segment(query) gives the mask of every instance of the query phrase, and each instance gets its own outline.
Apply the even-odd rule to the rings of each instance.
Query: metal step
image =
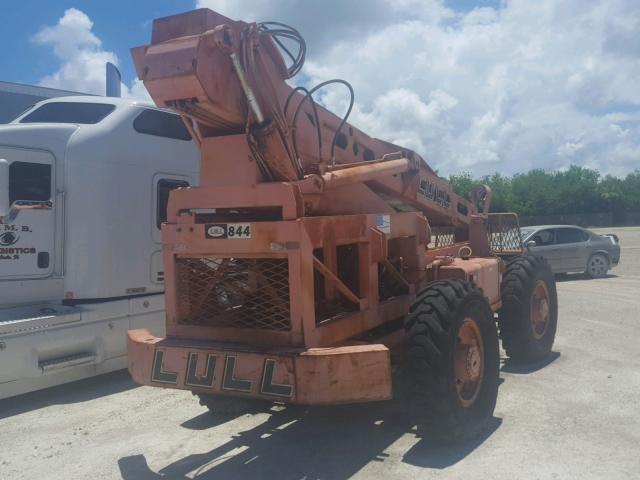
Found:
[[[94,363],[97,361],[97,357],[94,353],[87,352],[71,355],[39,362],[38,365],[44,374],[49,372],[59,370],[70,367]]]

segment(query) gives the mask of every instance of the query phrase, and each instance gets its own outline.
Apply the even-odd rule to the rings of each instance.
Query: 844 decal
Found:
[[[205,224],[205,237],[209,239],[247,239],[251,238],[251,223],[219,223],[217,224]]]

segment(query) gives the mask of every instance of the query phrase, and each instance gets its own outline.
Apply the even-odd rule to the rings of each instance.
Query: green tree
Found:
[[[470,198],[470,193],[473,186],[478,183],[473,178],[470,172],[462,172],[462,173],[450,175],[448,181],[452,185],[454,192],[468,199]]]
[[[454,173],[448,178],[455,192],[467,198],[473,186],[479,183],[487,184],[493,191],[493,197],[491,211],[496,212],[512,211],[525,216],[580,213],[622,212],[626,210],[640,211],[640,170],[633,171],[624,178],[620,178],[609,175],[602,177],[597,170],[573,165],[565,171],[548,172],[541,169],[535,169],[525,173],[518,173],[511,177],[496,173],[476,180],[470,172]]]
[[[490,176],[486,176],[482,178],[481,183],[488,185],[492,190],[493,197],[491,211],[496,212],[506,212],[515,211],[515,206],[513,196],[513,192],[511,178],[504,176],[499,173],[496,173]]]
[[[635,170],[634,172],[626,176],[621,185],[621,192],[626,210],[640,211],[640,170]]]

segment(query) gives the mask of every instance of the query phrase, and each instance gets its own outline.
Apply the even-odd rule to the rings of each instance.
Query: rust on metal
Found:
[[[356,304],[359,305],[361,299],[348,288],[333,272],[314,256],[313,258],[314,266],[324,277],[325,279],[330,281],[347,299]]]
[[[480,391],[482,383],[484,364],[484,358],[482,336],[479,328],[477,324],[471,317],[464,318],[464,320],[458,332],[455,350],[455,366],[456,388],[459,400],[464,407],[470,407],[475,401]]]
[[[382,345],[348,345],[330,348],[298,350],[294,349],[272,349],[267,352],[257,347],[240,349],[220,342],[193,342],[186,347],[184,343],[154,337],[145,329],[128,331],[129,370],[134,380],[140,384],[168,388],[187,389],[202,393],[235,396],[248,396],[289,403],[315,405],[387,400],[391,398],[391,375],[388,349]]]
[[[235,21],[207,9],[153,20],[151,43],[132,49],[135,70],[157,105],[173,109],[181,115],[201,151],[200,186],[172,191],[162,232],[166,307],[166,339],[157,339],[144,330],[129,332],[129,369],[137,383],[226,395],[240,395],[305,404],[327,404],[388,399],[391,395],[390,354],[386,345],[398,345],[398,327],[421,289],[437,279],[460,278],[479,285],[494,311],[500,306],[501,260],[495,255],[520,249],[515,235],[517,217],[488,215],[492,192],[484,186],[474,190],[471,201],[461,197],[414,151],[371,137],[318,104],[304,89],[292,88],[287,81],[301,65],[286,65],[269,25]],[[483,356],[473,322],[465,322],[456,356],[456,377],[462,381],[461,402],[472,402],[478,381],[478,358]],[[387,329],[372,341],[359,341],[375,329]],[[297,32],[290,30],[288,35],[295,40]]]
[[[544,280],[538,280],[535,285],[531,295],[531,309],[530,316],[534,338],[539,339],[543,338],[547,330],[549,324],[550,310],[550,298],[548,288]]]

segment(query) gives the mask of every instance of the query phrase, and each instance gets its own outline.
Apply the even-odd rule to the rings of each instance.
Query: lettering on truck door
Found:
[[[2,147],[2,156],[9,164],[9,199],[11,206],[9,213],[0,219],[0,278],[36,278],[50,276],[53,270],[55,219],[54,157],[48,151]]]

